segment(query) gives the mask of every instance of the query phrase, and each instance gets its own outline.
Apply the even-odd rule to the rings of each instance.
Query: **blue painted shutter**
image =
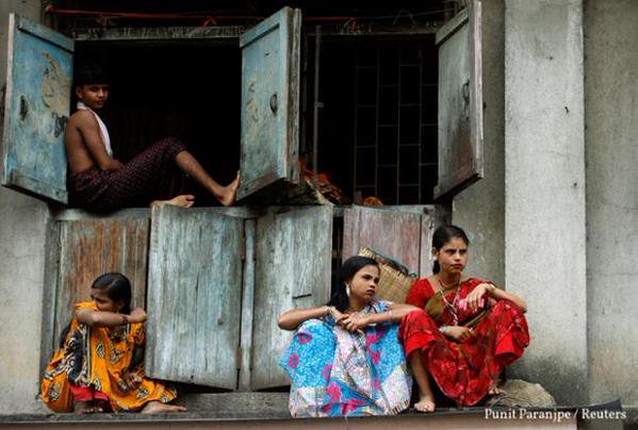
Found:
[[[240,45],[242,52],[241,151],[240,169],[242,174],[242,179],[238,194],[238,201],[281,181],[297,183],[299,175],[297,164],[299,141],[298,131],[299,117],[299,64],[301,11],[285,7],[241,36]]]
[[[436,42],[439,48],[439,82],[438,123],[439,180],[434,192],[437,198],[455,194],[474,182],[483,177],[483,111],[481,51],[481,3],[477,0],[473,0],[468,7],[463,10],[436,33]]]
[[[69,115],[72,80],[72,63],[74,42],[44,26],[37,24],[17,15],[11,14],[9,28],[8,63],[3,142],[3,164],[2,185],[20,190],[44,199],[48,199],[63,203],[67,203],[66,180],[67,163],[63,139],[64,131]]]

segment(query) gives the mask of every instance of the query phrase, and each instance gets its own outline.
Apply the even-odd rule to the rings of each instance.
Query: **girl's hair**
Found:
[[[358,271],[364,267],[370,265],[377,267],[379,267],[378,262],[371,258],[360,256],[354,256],[347,259],[340,268],[338,281],[333,294],[328,304],[330,306],[335,306],[335,308],[341,312],[346,311],[349,305],[349,298],[346,292],[346,284],[350,282]]]
[[[109,298],[115,302],[123,301],[124,305],[121,313],[130,314],[131,297],[132,297],[130,281],[127,277],[120,273],[114,272],[110,272],[102,275],[95,279],[91,287],[96,289],[103,290]]]
[[[438,251],[447,243],[454,238],[459,238],[464,241],[465,245],[469,245],[470,243],[469,239],[463,229],[457,226],[453,225],[443,225],[438,227],[435,231],[433,235],[432,243],[432,247]],[[433,273],[435,274],[440,271],[440,266],[437,260],[433,265]]]

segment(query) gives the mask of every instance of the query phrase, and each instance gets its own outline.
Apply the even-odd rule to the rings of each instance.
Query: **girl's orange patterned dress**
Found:
[[[73,412],[73,397],[71,393],[71,384],[83,387],[88,387],[105,394],[108,398],[113,411],[137,411],[151,401],[167,403],[173,400],[176,396],[175,390],[166,387],[163,383],[144,377],[143,362],[145,336],[144,323],[135,323],[114,328],[94,327],[79,323],[74,316],[63,344],[55,353],[46,370],[41,386],[41,398],[55,412]],[[98,311],[93,302],[83,302],[75,305],[75,311],[87,308]],[[143,382],[131,387],[128,382],[130,373],[140,375]]]

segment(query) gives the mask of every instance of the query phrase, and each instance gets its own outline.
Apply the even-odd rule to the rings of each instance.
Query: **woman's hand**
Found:
[[[362,329],[368,325],[369,321],[367,316],[362,316],[357,313],[351,314],[342,314],[341,318],[336,322],[349,332],[356,332],[363,333]]]
[[[140,386],[143,379],[141,375],[136,371],[130,371],[126,369],[122,371],[122,378],[128,386],[130,390],[133,390]]]
[[[334,307],[335,306],[330,306],[328,312],[331,317],[338,323],[339,323],[339,321],[343,319],[346,315],[341,312]]]
[[[444,330],[441,330],[443,334],[452,339],[458,342],[463,342],[473,335],[472,329],[467,327],[461,326],[446,326]]]
[[[465,308],[469,308],[472,313],[476,312],[484,308],[486,303],[489,296],[489,292],[495,287],[493,285],[486,283],[481,283],[472,290],[465,299],[463,303],[460,304],[461,310]]]

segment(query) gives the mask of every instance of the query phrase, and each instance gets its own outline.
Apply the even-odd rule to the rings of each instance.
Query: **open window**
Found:
[[[71,103],[72,65],[74,58],[97,59],[108,67],[112,83],[111,100],[102,113],[108,123],[116,158],[126,161],[156,140],[169,135],[179,137],[219,182],[226,183],[233,179],[239,166],[243,177],[237,197],[246,201],[254,194],[265,195],[283,183],[297,183],[299,177],[297,161],[299,141],[299,67],[301,14],[299,10],[286,7],[247,32],[237,28],[227,32],[184,32],[180,37],[148,40],[148,33],[140,32],[141,36],[124,35],[75,41],[21,17],[12,15],[12,32],[6,102],[3,154],[4,167],[3,184],[44,198],[66,203],[66,160],[63,137]],[[218,203],[189,178],[177,173],[157,181],[158,198],[189,192],[198,195],[198,205],[211,206]],[[205,57],[215,58],[215,64],[203,63]]]
[[[161,137],[171,134],[185,141],[193,153],[222,184],[231,181],[239,167],[243,175],[239,195],[242,202],[268,204],[284,185],[300,182],[297,160],[306,158],[307,166],[328,174],[335,184],[356,202],[358,195],[378,195],[386,205],[432,203],[446,200],[482,176],[483,107],[481,77],[481,2],[475,0],[435,32],[436,26],[395,28],[370,34],[326,30],[322,36],[308,24],[301,33],[301,11],[286,7],[247,31],[243,26],[151,29],[140,27],[76,31],[72,41],[48,29],[15,16],[10,48],[5,123],[3,184],[61,202],[66,201],[65,180],[66,172],[62,133],[68,114],[72,59],[95,58],[108,65],[113,82],[110,100],[103,113],[110,130],[116,156],[125,161]],[[197,194],[198,206],[215,206],[217,202],[189,178],[176,174],[158,183],[159,199],[186,192]],[[28,43],[37,48],[18,49],[30,33],[46,35]],[[20,75],[27,76],[29,84],[20,84]],[[59,101],[50,101],[54,91]],[[53,55],[51,46],[62,51]],[[308,162],[314,156],[318,164]]]

